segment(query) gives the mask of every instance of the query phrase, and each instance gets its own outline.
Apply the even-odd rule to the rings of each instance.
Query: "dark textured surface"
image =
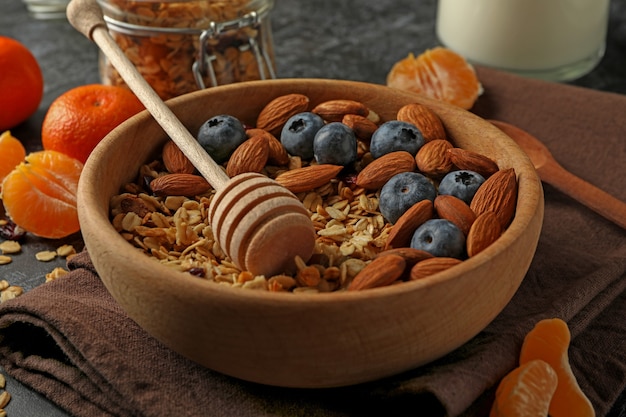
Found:
[[[339,2],[332,0],[302,1],[278,1],[272,17],[278,72],[279,77],[312,77],[344,79],[383,83],[391,66],[410,52],[418,53],[437,44],[434,32],[436,0],[352,0]],[[98,48],[77,32],[64,20],[40,21],[30,18],[21,0],[1,0],[0,35],[13,37],[25,44],[34,54],[42,67],[45,81],[44,98],[37,113],[22,125],[12,129],[13,134],[22,140],[30,151],[40,149],[40,126],[48,106],[58,95],[78,85],[99,82],[97,70]],[[572,83],[580,86],[626,94],[626,1],[612,0],[611,17],[606,55],[598,67],[590,74]],[[23,253],[14,257],[14,263],[0,268],[0,278],[29,289],[43,282],[45,274],[57,266],[64,266],[64,261],[59,259],[49,263],[34,261],[34,253],[46,249],[53,249],[63,243],[73,243],[80,250],[80,236],[76,235],[61,242],[37,239],[29,236],[25,242]],[[9,379],[7,388],[13,397],[6,411],[13,416],[42,416],[56,417],[68,415],[49,404],[45,399]],[[617,404],[613,416],[620,415],[622,404]]]

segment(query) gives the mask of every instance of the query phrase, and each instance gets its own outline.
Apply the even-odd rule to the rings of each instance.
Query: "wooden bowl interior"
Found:
[[[541,184],[529,160],[511,139],[487,122],[468,112],[409,93],[364,83],[328,80],[284,79],[235,84],[201,91],[170,100],[172,109],[194,135],[205,119],[218,114],[232,114],[251,126],[261,108],[274,97],[289,93],[301,93],[310,97],[312,106],[328,99],[349,98],[365,103],[385,120],[394,119],[398,108],[407,103],[420,102],[430,106],[442,119],[449,135],[457,146],[477,151],[493,158],[501,168],[514,167],[518,176],[519,194],[515,219],[500,239],[483,252],[453,268],[420,281],[360,292],[299,295],[241,290],[215,284],[170,270],[129,245],[113,228],[109,220],[109,198],[119,193],[121,186],[135,177],[141,164],[152,159],[167,136],[146,111],[134,117],[113,131],[95,150],[86,165],[79,186],[79,215],[85,243],[103,283],[132,319],[167,346],[207,367],[241,379],[273,385],[292,387],[330,387],[361,383],[403,372],[441,357],[469,340],[490,323],[509,301],[521,283],[533,257],[543,220],[543,197]]]

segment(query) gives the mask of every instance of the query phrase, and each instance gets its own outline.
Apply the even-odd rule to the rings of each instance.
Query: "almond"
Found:
[[[477,190],[470,204],[470,207],[478,217],[484,212],[491,211],[495,213],[502,228],[505,229],[511,221],[514,215],[517,201],[517,181],[515,172],[513,168],[508,168],[497,172],[485,180],[485,181]]]
[[[261,172],[267,163],[269,152],[268,140],[265,136],[259,135],[248,139],[236,148],[229,160],[226,167],[226,173],[231,178],[237,175],[248,172]]]
[[[162,156],[163,162],[167,170],[171,173],[184,173],[191,174],[195,172],[195,167],[173,141],[169,140],[165,144],[162,151]]]
[[[460,259],[448,257],[433,257],[421,261],[417,263],[411,268],[410,279],[415,280],[421,279],[442,271],[446,270],[462,262]]]
[[[413,124],[420,129],[426,142],[437,139],[446,139],[446,133],[442,121],[436,113],[426,106],[418,103],[412,103],[403,106],[398,111],[396,116],[397,120],[408,122]]]
[[[385,249],[399,248],[408,246],[410,245],[410,241],[416,229],[423,223],[432,218],[433,214],[433,203],[429,200],[422,200],[411,207],[402,215],[392,227],[387,240],[386,243]]]
[[[455,224],[464,234],[466,236],[468,235],[470,228],[476,219],[476,215],[469,205],[462,200],[454,196],[441,194],[436,197],[434,201],[434,207],[439,218],[448,220]]]
[[[434,256],[428,252],[421,250],[409,247],[401,247],[397,248],[389,249],[379,253],[376,257],[388,255],[396,255],[401,256],[405,260],[407,267],[411,267],[417,263],[425,259],[431,258]]]
[[[415,157],[417,168],[423,173],[432,177],[439,178],[450,172],[453,166],[449,153],[447,151],[453,147],[452,143],[444,139],[434,139],[425,143],[418,151]]]
[[[503,230],[495,213],[488,211],[478,216],[469,231],[466,242],[468,256],[474,256],[486,248],[498,239],[502,233]]]
[[[272,100],[262,109],[257,118],[256,127],[267,131],[275,136],[279,135],[282,128],[289,118],[296,114],[307,110],[309,105],[309,98],[302,94],[294,93],[280,96]]]
[[[369,116],[369,108],[362,103],[353,100],[341,99],[334,100],[330,100],[319,104],[312,109],[312,112],[319,115],[323,119],[328,122],[341,122],[345,115],[352,114],[359,115],[365,117]]]
[[[487,178],[499,170],[497,163],[488,157],[479,153],[461,148],[453,148],[448,150],[451,161],[455,166],[462,170],[470,170],[478,173],[484,177]]]
[[[280,141],[273,135],[265,130],[256,128],[252,128],[247,130],[246,132],[249,138],[256,136],[263,136],[267,139],[269,148],[268,163],[274,164],[280,166],[289,164],[289,156],[286,150]]]
[[[370,141],[371,137],[378,127],[378,125],[366,117],[356,114],[346,114],[341,121],[346,125],[352,129],[358,139],[368,142]]]
[[[343,166],[328,164],[319,164],[290,170],[282,173],[277,176],[275,180],[284,187],[294,193],[309,191],[324,185],[337,176],[337,175],[343,168]]]
[[[198,175],[183,173],[174,173],[172,174],[167,174],[156,178],[150,182],[150,187],[153,193],[160,196],[195,196],[203,194],[207,192],[211,189],[211,185],[202,177]]]
[[[375,258],[357,274],[347,288],[349,290],[361,290],[385,286],[389,285],[401,277],[406,267],[406,263],[403,257],[393,254],[389,254]]]
[[[360,187],[368,189],[376,189],[380,188],[392,177],[397,174],[404,172],[409,172],[414,170],[416,166],[415,159],[409,152],[403,151],[391,152],[375,159],[359,172],[356,179],[356,184]]]

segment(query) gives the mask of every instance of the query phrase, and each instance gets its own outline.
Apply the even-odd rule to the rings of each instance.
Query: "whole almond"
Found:
[[[453,147],[452,143],[445,139],[434,139],[425,143],[418,151],[415,157],[417,168],[423,173],[432,177],[439,178],[450,172],[453,166],[449,153],[447,151]]]
[[[312,112],[319,115],[323,119],[328,122],[341,122],[345,115],[350,114],[354,114],[367,117],[369,113],[369,108],[362,103],[353,100],[341,99],[336,99],[323,102],[319,104],[312,109]]]
[[[415,280],[421,279],[442,271],[446,270],[462,262],[460,259],[448,257],[435,257],[431,258],[425,259],[417,263],[411,268],[410,279]]]
[[[388,255],[397,255],[402,257],[405,261],[407,267],[411,267],[417,263],[425,259],[431,258],[434,256],[428,252],[422,250],[409,247],[400,247],[386,250],[376,255],[378,257]]]
[[[226,168],[227,175],[232,178],[237,175],[248,172],[261,172],[267,163],[269,152],[269,147],[267,138],[263,135],[259,135],[246,140],[236,148],[228,161]]]
[[[420,129],[426,142],[437,139],[446,139],[446,134],[445,129],[439,116],[426,106],[418,103],[412,103],[403,106],[398,111],[396,116],[397,120],[408,122],[413,124]]]
[[[378,125],[366,117],[356,114],[346,114],[340,121],[352,129],[358,139],[368,142],[370,141],[371,137],[378,127]]]
[[[495,213],[488,211],[478,216],[469,231],[466,242],[468,256],[474,256],[486,248],[498,239],[502,233],[503,230]]]
[[[414,170],[416,166],[415,159],[409,152],[403,151],[394,151],[386,154],[372,161],[361,170],[357,176],[356,181],[357,186],[367,189],[377,189],[381,187],[392,177],[397,174],[404,172],[409,172]]]
[[[467,236],[472,225],[476,219],[476,215],[469,205],[462,200],[452,195],[439,194],[434,201],[434,207],[438,217],[451,221],[453,223]]]
[[[505,229],[511,221],[514,215],[517,201],[517,181],[515,172],[513,168],[509,168],[498,171],[488,178],[485,181],[477,190],[470,204],[470,207],[478,217],[484,212],[491,211],[495,213],[502,228]]]
[[[163,147],[162,154],[163,162],[167,170],[171,173],[184,173],[191,174],[195,172],[195,167],[172,140],[168,140]]]
[[[275,179],[281,185],[294,193],[309,191],[324,185],[337,176],[344,166],[328,164],[320,164],[318,165],[312,165],[305,167],[293,169],[279,174]]]
[[[267,140],[269,148],[268,163],[273,164],[280,166],[287,165],[289,162],[289,156],[286,150],[280,141],[273,135],[265,130],[256,128],[251,128],[246,131],[248,138],[256,136],[264,136]]]
[[[448,150],[451,162],[461,170],[470,170],[478,173],[484,177],[487,178],[499,170],[497,163],[488,157],[476,152],[456,147]]]
[[[188,197],[200,195],[206,193],[211,189],[211,185],[202,177],[194,174],[180,173],[175,173],[171,174],[167,174],[156,178],[150,182],[150,187],[153,193],[160,196],[188,196]]]
[[[269,102],[261,111],[257,117],[256,127],[268,131],[274,136],[278,136],[282,128],[289,118],[299,113],[307,110],[309,106],[309,98],[302,94],[293,93],[277,97]]]
[[[416,229],[422,224],[433,217],[433,203],[429,200],[422,200],[409,208],[396,222],[389,233],[385,248],[386,250],[394,248],[399,248],[409,246],[412,237]]]
[[[389,254],[375,258],[357,274],[347,288],[349,290],[361,290],[385,286],[389,285],[401,277],[406,267],[406,263],[403,257],[393,254]]]

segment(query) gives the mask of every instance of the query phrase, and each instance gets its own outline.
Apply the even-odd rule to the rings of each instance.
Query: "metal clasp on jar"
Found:
[[[255,59],[260,79],[276,78],[272,60],[269,52],[265,46],[263,40],[259,41],[260,30],[264,13],[259,13],[252,11],[238,19],[222,22],[210,22],[208,28],[202,31],[199,37],[199,54],[197,60],[193,63],[192,70],[198,87],[202,89],[206,88],[205,77],[210,80],[212,86],[219,85],[217,74],[221,72],[215,68],[218,57],[214,52],[220,49],[220,45],[226,42],[233,42],[228,46],[237,48],[241,52],[250,51]]]

